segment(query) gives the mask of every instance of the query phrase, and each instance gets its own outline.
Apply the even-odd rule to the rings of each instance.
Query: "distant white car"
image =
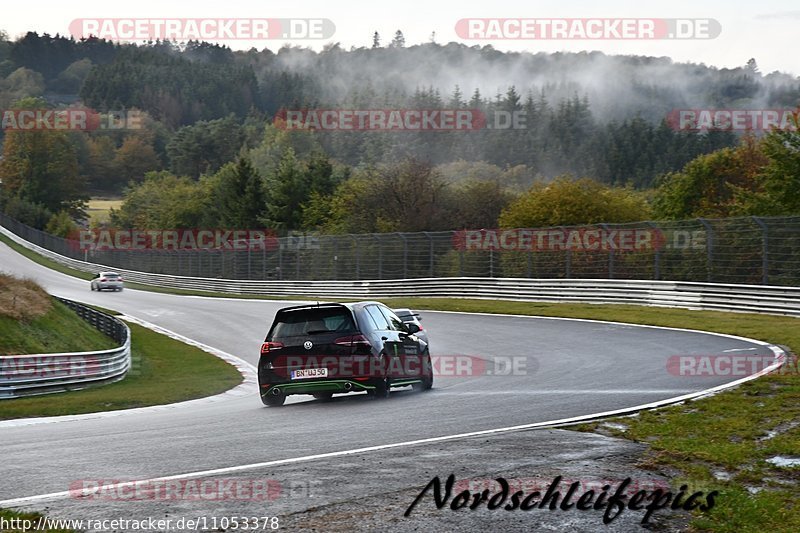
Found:
[[[112,272],[101,272],[92,279],[90,285],[92,291],[101,291],[105,289],[110,289],[116,291],[122,291],[124,287],[123,278],[118,273]]]
[[[405,325],[414,324],[420,329],[414,334],[428,345],[429,345],[429,339],[427,333],[421,323],[421,317],[418,313],[407,308],[400,309],[394,309],[394,313],[402,320]]]

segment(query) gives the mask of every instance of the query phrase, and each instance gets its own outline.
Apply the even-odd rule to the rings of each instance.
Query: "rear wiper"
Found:
[[[330,333],[331,331],[327,329],[323,330],[310,330],[306,332],[306,335],[311,335],[325,333]]]

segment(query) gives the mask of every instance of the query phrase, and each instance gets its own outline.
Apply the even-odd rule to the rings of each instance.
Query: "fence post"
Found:
[[[566,247],[565,256],[565,278],[570,279],[572,275],[571,270],[571,261],[572,257],[571,248]],[[559,226],[559,229],[563,232],[566,238],[566,230],[564,226]]]
[[[281,278],[282,280],[283,260],[283,245],[282,238],[277,238],[277,244],[278,248],[277,252],[278,256],[278,270],[281,274]]]
[[[713,277],[713,257],[714,237],[713,228],[707,220],[703,218],[696,219],[703,225],[706,231],[707,264],[707,281],[712,283]]]
[[[428,231],[422,233],[428,238],[429,242],[429,277],[434,278],[434,252],[433,239]]]
[[[607,273],[608,279],[614,279],[614,269],[615,265],[614,260],[614,254],[613,247],[609,247],[608,256],[608,264],[607,268],[608,274]],[[600,224],[601,228],[606,232],[609,232],[608,224]]]
[[[397,232],[397,234],[403,241],[403,269],[401,279],[407,279],[407,258],[408,254],[407,237],[403,233]]]
[[[360,279],[360,262],[359,245],[358,240],[355,235],[349,235],[353,241],[355,260],[355,279],[358,280]]]
[[[383,253],[382,242],[378,234],[372,234],[378,245],[378,272],[377,270],[378,275],[377,279],[382,279],[382,275]]]
[[[767,285],[769,284],[769,256],[768,252],[769,248],[768,231],[768,227],[761,218],[754,216],[752,218],[760,227],[762,231],[762,284]]]
[[[654,252],[654,280],[660,280],[660,273],[661,253],[659,245],[653,244]],[[651,228],[651,229],[660,231],[660,227],[659,229],[654,222],[648,221],[647,223]],[[651,243],[654,243],[653,239],[651,237]]]

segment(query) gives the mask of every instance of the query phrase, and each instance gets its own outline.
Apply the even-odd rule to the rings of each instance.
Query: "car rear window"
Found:
[[[105,274],[104,277],[106,277],[108,279],[118,279],[120,275],[116,274]]]
[[[279,313],[272,330],[271,339],[274,339],[306,335],[330,332],[341,333],[350,333],[355,331],[355,327],[350,310],[344,307],[340,308],[323,308],[303,309]]]

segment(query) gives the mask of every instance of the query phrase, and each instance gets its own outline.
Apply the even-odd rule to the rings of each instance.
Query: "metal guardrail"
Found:
[[[131,367],[131,347],[130,330],[125,323],[115,318],[75,302],[61,298],[57,298],[97,329],[115,340],[120,345],[116,348],[99,351],[0,356],[0,399],[16,398],[84,388],[92,384],[108,383],[122,379]]]
[[[663,280],[789,286],[800,286],[800,217],[750,217],[568,226],[533,229],[474,230],[331,235],[302,234],[272,239],[267,247],[238,251],[190,246],[178,249],[162,246],[129,249],[124,244],[91,246],[80,241],[61,238],[31,227],[0,213],[0,225],[32,243],[68,258],[136,271],[187,277],[274,281],[297,280],[373,280],[458,277],[573,279]]]
[[[397,280],[347,281],[287,281],[237,280],[189,277],[141,272],[115,268],[128,281],[175,289],[251,295],[294,296],[331,299],[350,298],[437,297],[567,302],[627,304],[760,313],[800,316],[800,287],[704,283],[699,282],[633,280],[584,279],[487,278],[481,277],[421,278]],[[95,273],[112,268],[108,266],[90,263],[65,257],[26,241],[1,226],[0,231],[22,245],[62,264],[81,271]]]

